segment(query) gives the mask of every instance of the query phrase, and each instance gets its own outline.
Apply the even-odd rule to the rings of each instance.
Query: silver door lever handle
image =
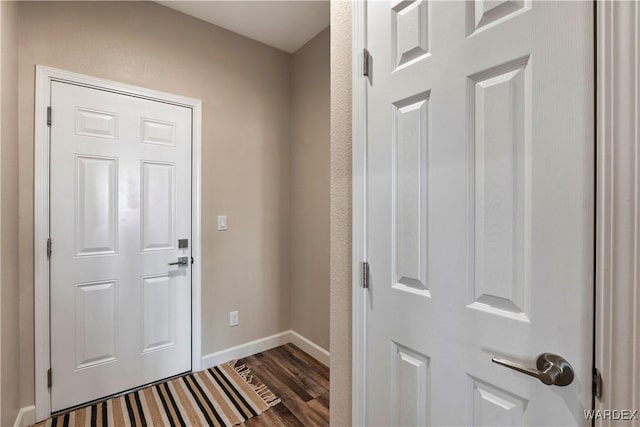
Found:
[[[537,369],[528,368],[516,362],[501,358],[496,357],[492,358],[492,362],[520,372],[538,379],[546,385],[567,386],[574,380],[574,373],[573,369],[566,359],[554,354],[548,353],[543,353],[538,358],[536,363]]]
[[[188,265],[188,257],[179,257],[177,262],[168,263],[168,265],[172,266],[173,265],[184,266]]]

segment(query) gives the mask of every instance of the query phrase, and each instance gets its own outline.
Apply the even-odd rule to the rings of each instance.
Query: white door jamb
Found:
[[[50,367],[49,268],[49,262],[47,258],[47,240],[49,236],[49,196],[50,134],[47,122],[47,108],[50,104],[50,88],[52,81],[64,82],[186,107],[192,109],[192,254],[194,261],[192,268],[192,371],[199,370],[202,362],[201,339],[201,110],[201,100],[199,100],[83,75],[53,68],[36,65],[34,181],[34,302],[35,326],[35,412],[36,422],[49,418],[51,411],[50,391],[47,382],[47,372]]]
[[[362,286],[362,262],[367,261],[366,246],[366,167],[367,95],[367,87],[369,83],[369,79],[363,76],[364,52],[366,46],[366,0],[357,0],[352,3],[352,121],[352,426],[366,426],[366,382],[366,314],[367,292]]]
[[[596,400],[596,409],[640,409],[640,328],[640,261],[637,254],[640,249],[640,156],[640,2],[596,1],[597,60],[596,129],[597,146],[596,265],[596,309],[595,366],[603,377],[602,397]],[[596,426],[611,425],[611,421],[597,420]]]

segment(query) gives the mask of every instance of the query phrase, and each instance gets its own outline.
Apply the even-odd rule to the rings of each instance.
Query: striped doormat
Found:
[[[154,426],[158,427],[233,426],[260,414],[281,401],[268,388],[253,377],[248,367],[234,361],[210,369],[176,378],[123,395],[114,397],[102,402],[61,414],[35,425],[37,427],[139,427]]]

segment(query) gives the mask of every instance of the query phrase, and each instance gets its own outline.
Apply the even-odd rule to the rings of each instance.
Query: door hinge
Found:
[[[50,367],[47,371],[47,387],[50,388],[52,387],[52,370]]]
[[[592,388],[593,396],[599,399],[602,397],[603,387],[603,382],[602,377],[600,371],[596,368],[594,368],[593,373],[593,379]]]
[[[364,289],[368,289],[369,287],[370,278],[369,263],[367,262],[362,262],[361,265],[362,286]]]
[[[48,238],[47,241],[47,249],[46,247],[47,253],[47,258],[50,260],[52,252],[52,242],[51,238]]]
[[[362,70],[363,76],[370,76],[371,58],[369,51],[365,48],[364,50],[363,48],[363,59],[362,57],[363,63],[363,68]]]
[[[191,263],[193,266],[194,262],[194,257],[191,257]]]
[[[52,124],[52,109],[49,105],[49,107],[47,107],[47,126],[49,126],[49,128]]]

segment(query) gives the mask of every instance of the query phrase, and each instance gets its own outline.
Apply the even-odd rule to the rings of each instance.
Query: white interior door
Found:
[[[472,1],[407,1],[372,1],[367,4],[367,43],[373,68],[368,87],[367,172],[367,252],[371,280],[367,304],[366,416],[369,425],[587,425],[582,409],[591,408],[594,219],[593,44],[593,6],[590,2]],[[562,356],[572,365],[575,377],[569,386],[545,385],[539,379],[491,362],[495,356],[535,369],[537,356],[547,351]]]
[[[51,88],[52,123],[51,128],[50,226],[52,243],[50,304],[51,322],[52,410],[56,411],[190,370],[191,358],[191,109],[61,82],[53,82]],[[188,261],[183,265],[168,265],[184,256]],[[189,247],[179,248],[178,239],[188,239]]]

